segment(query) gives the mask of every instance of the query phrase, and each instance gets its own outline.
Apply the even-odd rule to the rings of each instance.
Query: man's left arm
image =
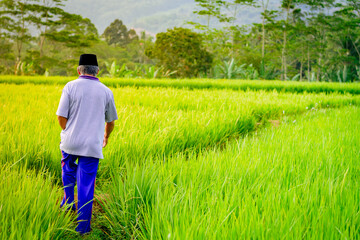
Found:
[[[115,126],[115,121],[111,121],[113,122],[107,122],[105,126],[105,130],[103,142],[103,148],[105,148],[108,142],[109,137]]]
[[[62,93],[58,108],[56,114],[58,116],[58,120],[60,127],[64,130],[66,129],[66,125],[68,120],[69,110],[70,102],[70,98],[68,92],[68,86],[66,85],[63,90]]]

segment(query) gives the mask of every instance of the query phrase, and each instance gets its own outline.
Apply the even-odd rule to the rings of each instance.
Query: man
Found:
[[[66,84],[63,90],[58,109],[56,114],[60,125],[62,129],[60,147],[62,154],[61,167],[62,165],[62,177],[64,188],[64,197],[61,203],[61,207],[71,208],[74,212],[76,209],[74,202],[74,189],[75,183],[77,180],[78,192],[78,224],[76,231],[83,235],[91,230],[90,225],[92,210],[95,181],[99,160],[103,158],[102,149],[107,145],[109,137],[114,128],[114,121],[118,119],[113,95],[110,89],[100,82],[96,76],[99,71],[96,55],[90,54],[84,54],[80,56],[79,65],[77,69],[79,78]]]

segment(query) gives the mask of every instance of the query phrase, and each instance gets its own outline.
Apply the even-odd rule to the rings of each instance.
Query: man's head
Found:
[[[83,54],[80,56],[79,65],[77,69],[79,75],[88,75],[95,76],[98,74],[99,70],[98,64],[97,60],[96,55],[92,54]]]

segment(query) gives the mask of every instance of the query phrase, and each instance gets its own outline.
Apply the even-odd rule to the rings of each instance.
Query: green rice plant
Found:
[[[156,197],[154,194],[159,187],[157,179],[157,169],[149,169],[154,166],[145,167],[140,169],[132,164],[129,163],[126,168],[128,171],[124,171],[117,175],[118,171],[114,169],[111,170],[112,174],[111,180],[117,181],[116,184],[112,185],[110,190],[107,188],[108,195],[106,200],[103,204],[103,210],[107,213],[106,218],[108,224],[109,224],[108,228],[112,230],[112,234],[124,238],[128,238],[135,239],[139,237],[140,230],[144,221],[144,217],[139,209],[145,210],[150,208],[154,204],[154,200]],[[113,209],[117,209],[117,211],[113,211]]]
[[[97,182],[102,209],[97,213],[106,224],[101,228],[113,238],[223,239],[268,238],[272,236],[337,239],[341,237],[354,238],[358,230],[358,209],[354,209],[359,196],[356,183],[356,161],[359,157],[357,137],[359,111],[354,107],[324,113],[324,109],[360,105],[360,98],[356,94],[358,84],[283,84],[276,82],[244,81],[223,81],[179,80],[103,79],[113,90],[119,118],[108,145],[104,150],[105,159],[101,159]],[[61,197],[61,191],[56,184],[60,182],[60,130],[55,115],[63,85],[72,78],[14,78],[20,85],[8,84],[13,79],[10,75],[0,87],[0,164],[13,167],[0,168],[0,180],[10,176],[8,181],[0,181],[0,191],[6,195],[0,195],[0,236],[5,239],[18,238],[22,234],[31,240],[43,233],[44,238],[67,238],[66,230],[72,222],[68,216],[57,216],[55,210]],[[261,130],[263,126],[269,126],[269,120],[286,123],[281,127]],[[47,213],[30,209],[35,200],[38,205],[45,204]],[[10,231],[12,218],[19,222],[14,231]],[[29,230],[24,227],[30,224],[28,219],[35,219]],[[258,91],[242,90],[247,85]],[[306,89],[317,92],[321,94],[305,93]],[[22,223],[15,212],[25,217]],[[36,192],[40,200],[33,197]],[[299,118],[299,113],[307,116]],[[23,195],[19,200],[11,200]]]
[[[23,168],[15,168],[13,164],[5,164],[0,167],[0,234],[0,239],[62,239],[67,232],[71,232],[70,227],[73,223],[74,217],[59,208],[59,201],[62,195],[62,190],[54,186],[52,178],[42,173],[36,175],[35,171],[30,171]]]
[[[360,228],[359,203],[358,163],[360,142],[358,141],[360,110],[354,106],[339,110],[321,111],[311,111],[301,118],[293,118],[284,125],[259,131],[256,135],[248,136],[230,144],[224,149],[216,148],[210,151],[185,156],[182,154],[165,162],[150,160],[144,164],[126,167],[127,174],[114,174],[112,183],[107,190],[112,195],[105,207],[109,225],[114,228],[112,232],[114,238],[124,237],[122,230],[125,226],[130,232],[126,238],[161,239],[269,239],[277,238],[294,239],[356,239]],[[118,217],[130,212],[134,220],[118,223]],[[134,209],[134,201],[145,202],[136,204]],[[147,182],[146,187],[141,187],[143,182]],[[131,209],[125,213],[123,209]]]

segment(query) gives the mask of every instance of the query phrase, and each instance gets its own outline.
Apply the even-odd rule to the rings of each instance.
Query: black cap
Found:
[[[79,63],[79,67],[81,65],[89,65],[98,66],[97,58],[96,55],[92,54],[82,54],[80,57]]]

